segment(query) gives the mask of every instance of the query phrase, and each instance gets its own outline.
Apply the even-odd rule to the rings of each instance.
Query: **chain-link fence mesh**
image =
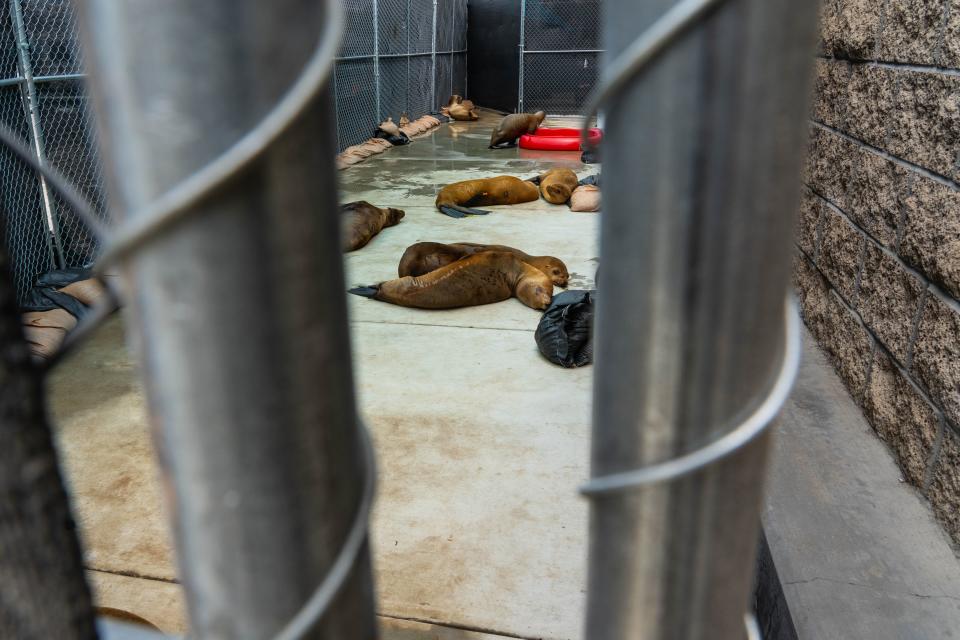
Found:
[[[413,119],[438,109],[452,93],[464,94],[466,87],[467,0],[343,0],[347,18],[344,42],[339,53],[335,77],[336,85],[338,146],[340,150],[370,138],[379,123],[390,116],[397,122],[403,112]]]
[[[101,165],[96,155],[90,108],[84,86],[76,23],[69,0],[8,0],[0,21],[0,118],[22,136],[40,160],[64,173],[105,217],[106,212]],[[5,150],[0,155],[0,187],[2,191],[7,245],[19,295],[23,297],[39,274],[55,268],[89,266],[100,249],[95,238],[64,201],[27,165]]]
[[[466,93],[467,0],[343,0],[345,31],[333,77],[339,150],[369,138],[379,122],[391,115],[396,122],[404,111],[412,120],[445,104],[450,93]],[[0,119],[19,133],[40,159],[63,172],[105,217],[106,213],[103,176],[96,149],[94,129],[84,83],[76,22],[69,0],[6,0],[6,11],[0,12]],[[89,230],[31,168],[3,148],[0,152],[0,200],[5,221],[6,240],[18,293],[22,298],[39,275],[54,268],[87,266],[95,259],[99,247]]]
[[[602,0],[523,0],[523,31],[521,42],[519,111],[544,110],[551,114],[579,114],[598,79],[602,52],[601,46]]]

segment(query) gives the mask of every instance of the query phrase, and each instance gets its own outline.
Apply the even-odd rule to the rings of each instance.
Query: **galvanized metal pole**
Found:
[[[594,478],[645,467],[692,452],[727,435],[768,395],[786,357],[784,310],[792,252],[793,213],[797,206],[800,159],[804,141],[816,4],[791,0],[721,0],[713,11],[671,45],[606,108],[606,133],[603,146],[604,212],[601,219],[602,293],[599,297],[592,461]],[[674,480],[594,495],[591,509],[587,630],[589,640],[739,640],[745,637],[744,619],[753,571],[767,442],[762,435],[719,462]],[[606,67],[678,0],[609,0],[605,6]]]
[[[518,49],[519,53],[518,95],[518,102],[517,113],[524,113],[524,60],[525,52],[526,0],[520,0],[520,32]]]
[[[433,0],[432,5],[432,20],[431,43],[431,111],[440,107],[436,95],[436,65],[437,35],[436,31],[437,23],[437,4],[438,0]]]
[[[32,147],[41,166],[47,166],[44,139],[40,119],[39,104],[30,55],[30,46],[27,38],[21,3],[20,0],[11,0],[10,5],[11,18],[14,26],[18,56],[18,63],[23,80],[21,87],[25,114],[28,121]],[[56,205],[46,179],[43,175],[38,174],[42,203],[47,230],[46,241],[52,262],[59,268],[65,268],[65,264],[59,231],[59,223]]]
[[[140,356],[174,524],[180,570],[189,600],[191,636],[199,638],[271,638],[301,607],[333,564],[355,518],[364,484],[351,369],[339,235],[334,154],[334,112],[328,90],[321,99],[300,113],[265,153],[190,209],[188,218],[150,238],[124,265],[129,316]],[[121,212],[138,211],[204,167],[258,123],[293,84],[324,30],[324,4],[309,0],[130,1],[84,0],[78,4],[112,200],[127,225],[138,220]],[[345,583],[310,638],[371,640],[376,637],[371,569],[365,544]]]
[[[379,4],[378,0],[372,0],[373,38],[374,81],[375,85],[375,105],[378,122],[385,120],[385,115],[381,113],[381,86],[380,69],[379,46]]]

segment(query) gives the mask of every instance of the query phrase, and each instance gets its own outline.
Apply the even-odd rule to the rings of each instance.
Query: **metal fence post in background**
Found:
[[[526,14],[526,0],[521,0],[520,5],[520,32],[518,49],[519,53],[518,103],[517,112],[524,113],[524,60],[525,38]]]
[[[26,32],[20,0],[10,0],[10,11],[15,33],[18,65],[23,79],[21,86],[21,94],[24,106],[24,112],[28,122],[32,148],[36,155],[39,163],[43,166],[47,165],[43,133],[40,124],[39,106],[30,55],[30,46],[26,36]],[[38,174],[44,216],[47,228],[47,243],[53,260],[58,268],[65,268],[65,264],[59,231],[59,224],[53,195],[44,176]]]
[[[297,613],[333,565],[358,520],[366,483],[354,398],[339,231],[332,103],[328,90],[310,104],[274,113],[293,119],[260,155],[223,181],[213,183],[174,226],[154,233],[123,265],[130,323],[140,357],[165,483],[168,488],[181,577],[187,593],[192,638],[270,638]],[[190,178],[211,185],[203,171],[228,148],[235,158],[265,132],[261,128],[242,139],[247,147],[231,147],[270,113],[302,73],[323,69],[317,41],[328,23],[325,4],[310,0],[181,0],[124,2],[85,0],[78,5],[112,201],[126,226],[153,219],[143,210]],[[345,582],[309,638],[373,640],[377,636],[369,552],[361,536],[362,549],[351,560]],[[298,85],[288,106],[313,91]]]
[[[817,3],[791,0],[718,0],[641,72],[607,103],[604,145],[604,214],[601,219],[602,290],[598,310],[591,481],[583,491],[592,498],[586,636],[592,640],[742,640],[754,566],[767,437],[739,440],[743,433],[760,433],[787,394],[799,347],[796,318],[784,322],[792,249],[793,214],[797,206]],[[662,17],[711,4],[694,0],[608,0],[605,9],[606,69],[615,69],[627,48],[663,40],[638,37]]]
[[[437,6],[438,0],[432,0],[432,17],[431,40],[431,110],[438,109],[441,105],[437,104],[436,95],[436,62],[437,40]]]
[[[376,115],[378,122],[385,120],[385,116],[381,111],[381,82],[380,63],[379,40],[379,21],[378,0],[372,0],[373,28],[373,50],[374,72]]]

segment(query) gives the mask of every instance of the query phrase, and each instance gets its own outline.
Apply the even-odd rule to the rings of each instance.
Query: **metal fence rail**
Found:
[[[404,111],[413,119],[438,109],[451,93],[466,93],[467,0],[343,0],[346,27],[334,75],[338,151],[369,138],[378,123],[390,115],[397,121]],[[0,16],[0,120],[22,135],[43,165],[50,164],[72,180],[105,217],[104,186],[101,164],[97,154],[74,15],[69,0],[7,0],[7,11]],[[101,250],[97,241],[44,179],[4,149],[0,153],[0,203],[7,218],[7,239],[16,287],[21,300],[39,274],[56,268],[89,266]]]
[[[521,0],[520,66],[518,112],[544,110],[551,114],[580,114],[598,79],[599,67],[603,50],[601,46],[601,20],[602,0]]]
[[[336,98],[338,145],[339,150],[369,138],[378,123],[390,116],[396,121],[404,111],[412,119],[437,110],[452,93],[466,93],[467,0],[345,0],[346,23],[343,44],[338,56],[334,81]]]

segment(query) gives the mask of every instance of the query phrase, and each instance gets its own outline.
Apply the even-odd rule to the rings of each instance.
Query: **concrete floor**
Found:
[[[576,485],[587,476],[591,369],[563,370],[547,363],[537,353],[532,334],[540,315],[514,300],[483,307],[448,311],[417,311],[348,296],[360,407],[375,437],[382,475],[372,527],[380,616],[386,640],[491,640],[504,637],[564,639],[581,637],[587,506],[576,495]],[[778,428],[763,523],[801,638],[952,638],[960,620],[955,592],[960,564],[919,496],[899,480],[896,467],[813,342],[806,340],[801,375]],[[52,412],[87,551],[87,565],[101,605],[135,614],[167,631],[183,632],[185,620],[152,456],[143,395],[124,343],[122,319],[118,315],[53,375]],[[362,199],[407,210],[404,220],[346,258],[348,285],[369,284],[395,276],[398,258],[407,245],[422,240],[500,243],[563,258],[571,270],[573,287],[590,287],[596,267],[596,214],[575,214],[542,201],[495,210],[490,216],[453,220],[431,207],[436,191],[447,182],[506,173],[526,177],[556,163],[574,167],[583,176],[598,169],[580,165],[576,155],[486,149],[491,116],[477,123],[445,125],[406,147],[395,148],[340,173],[343,201]]]
[[[540,314],[513,300],[481,307],[447,311],[413,310],[348,296],[360,408],[375,437],[382,475],[372,529],[380,613],[388,639],[478,640],[500,636],[561,639],[581,637],[587,508],[575,490],[588,473],[591,369],[563,370],[540,358],[532,336]],[[87,564],[103,605],[126,608],[166,630],[183,631],[183,609],[155,475],[143,398],[133,364],[124,347],[122,320],[117,316],[52,379],[53,411],[87,551]],[[445,124],[428,135],[340,172],[342,201],[362,200],[406,210],[404,220],[346,258],[348,285],[369,284],[392,278],[404,248],[417,241],[506,243],[532,254],[555,254],[568,264],[573,288],[590,288],[597,264],[597,214],[579,213],[541,201],[509,207],[493,207],[491,215],[457,220],[442,215],[432,207],[437,190],[449,182],[505,174],[528,177],[555,165],[570,166],[583,177],[600,169],[579,164],[578,155],[486,149],[495,116],[485,113],[479,122]]]

